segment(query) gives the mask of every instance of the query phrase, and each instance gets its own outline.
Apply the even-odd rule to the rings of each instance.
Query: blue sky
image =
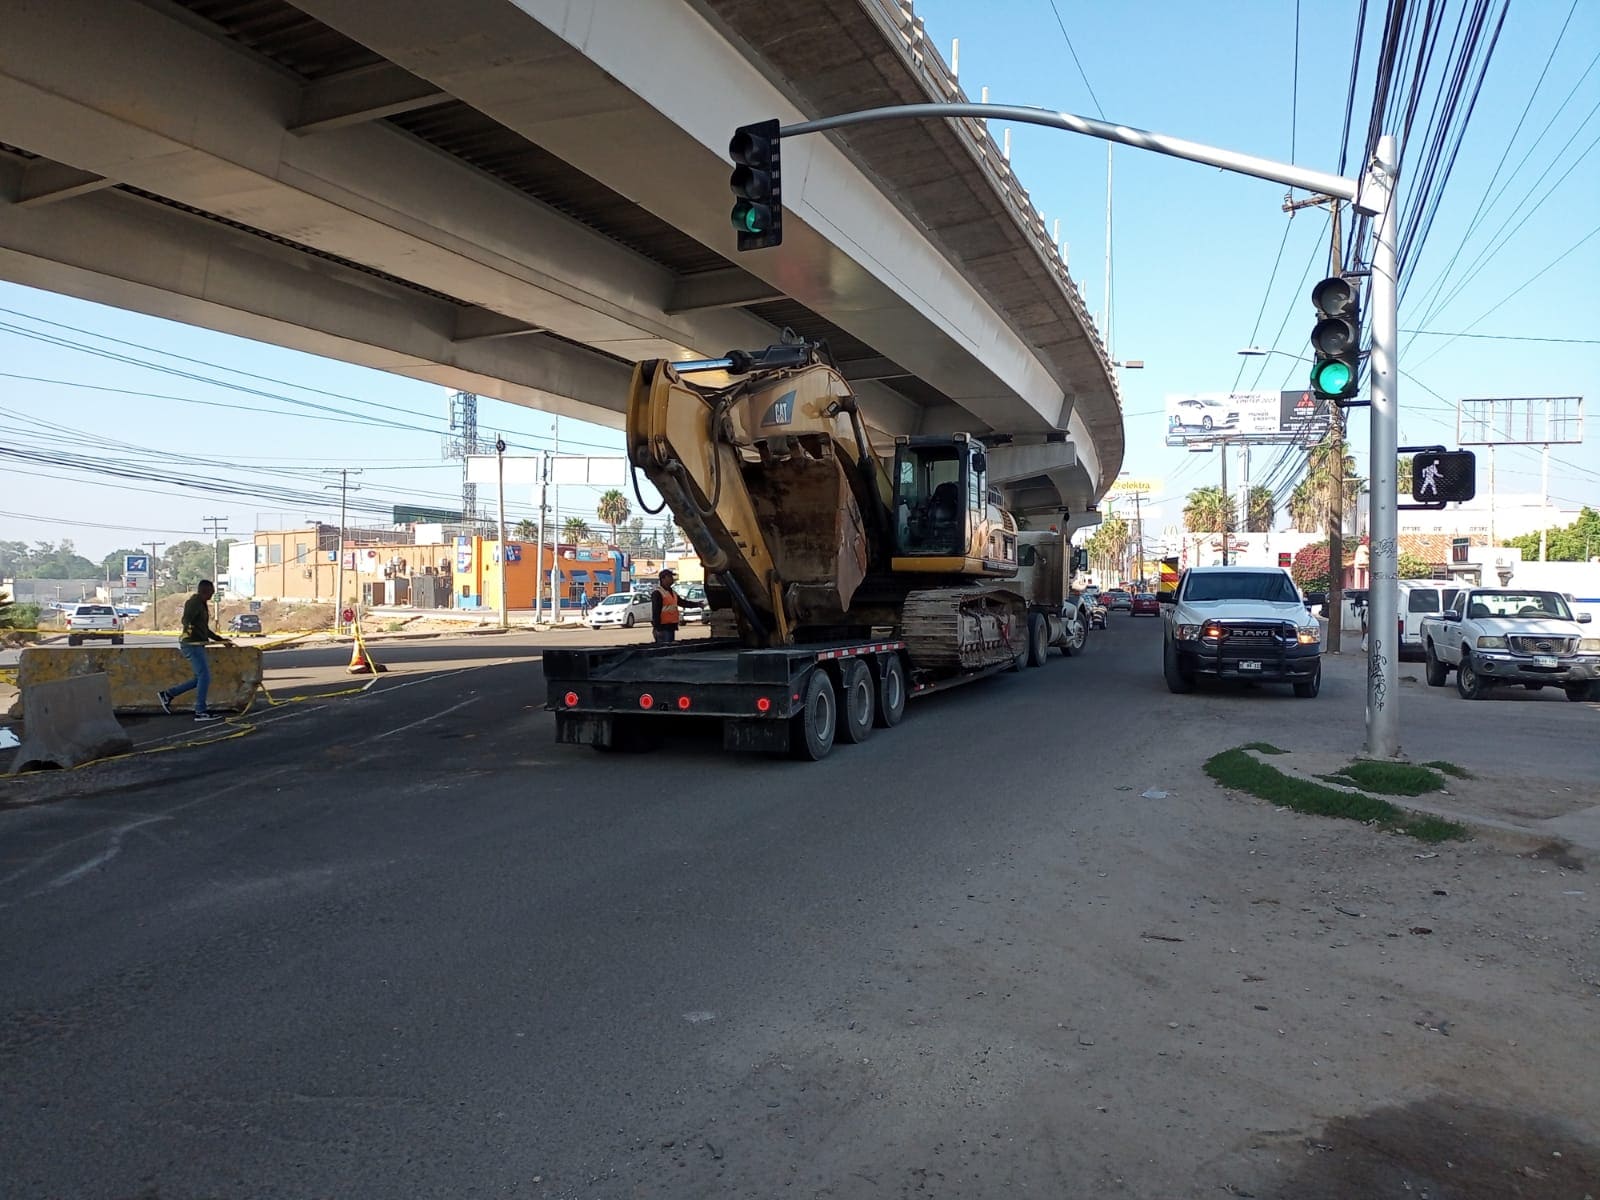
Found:
[[[242,466],[295,472],[273,480],[305,496],[281,502],[200,494],[170,482],[101,479],[51,466],[0,464],[0,540],[73,540],[90,558],[135,541],[200,536],[202,516],[223,515],[235,534],[284,519],[337,514],[322,469],[361,466],[362,502],[408,498],[445,505],[459,492],[459,467],[439,461],[448,393],[439,387],[0,283],[0,424],[6,444],[47,445],[198,479],[243,480]],[[1462,396],[1583,395],[1591,407],[1600,389],[1600,345],[1435,337],[1448,332],[1593,340],[1600,307],[1600,66],[1581,76],[1600,50],[1600,3],[1518,0],[1508,20],[1443,203],[1416,265],[1399,324],[1431,333],[1402,337],[1401,442],[1454,442],[1454,401]],[[930,39],[948,59],[952,38],[960,38],[960,80],[973,99],[988,84],[992,101],[1058,107],[1111,120],[1328,170],[1336,169],[1356,4],[1301,1],[1298,103],[1291,104],[1296,10],[1291,0],[1197,6],[1190,0],[1125,4],[1057,2],[1095,97],[1091,100],[1047,0],[920,0]],[[1251,343],[1302,355],[1313,318],[1308,289],[1325,272],[1326,214],[1313,210],[1286,217],[1281,186],[1120,147],[1115,153],[1112,351],[1147,367],[1123,373],[1130,473],[1165,481],[1152,523],[1174,523],[1189,488],[1217,481],[1217,455],[1189,455],[1161,446],[1166,393],[1299,386],[1306,366],[1282,355],[1244,360],[1235,351]],[[1048,221],[1058,219],[1090,311],[1103,309],[1106,145],[1059,131],[1014,127],[1011,161]],[[1554,450],[1550,491],[1561,503],[1600,505],[1600,413],[1590,413],[1586,444]],[[478,419],[485,437],[501,430],[520,448],[550,445],[551,417],[483,398]],[[1496,479],[1501,493],[1538,490],[1538,450],[1501,450]],[[563,445],[598,453],[621,446],[619,431],[562,421]],[[321,421],[279,397],[363,411],[406,427]],[[1436,281],[1459,247],[1452,281],[1478,271],[1452,301],[1427,314]],[[1463,236],[1508,145],[1501,192],[1472,238]],[[595,491],[563,488],[561,507],[594,522]],[[63,340],[186,371],[193,380],[60,344]],[[114,440],[115,448],[67,444],[51,422]],[[1349,434],[1365,470],[1366,416],[1356,414]],[[1514,142],[1510,137],[1549,58],[1549,71]],[[531,496],[513,495],[511,519],[532,515]],[[1277,452],[1259,450],[1251,468],[1259,481]],[[247,407],[203,407],[158,395]],[[1358,92],[1358,123],[1371,88],[1366,80]],[[214,386],[223,379],[267,396]]]

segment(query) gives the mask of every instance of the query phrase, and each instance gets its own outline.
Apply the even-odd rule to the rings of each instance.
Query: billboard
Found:
[[[1227,438],[1247,440],[1319,439],[1329,428],[1328,403],[1308,389],[1290,390],[1169,394],[1166,398],[1167,427],[1164,444],[1175,447]]]

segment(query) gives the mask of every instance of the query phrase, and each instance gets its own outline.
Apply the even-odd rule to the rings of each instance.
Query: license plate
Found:
[[[1239,669],[1242,671],[1259,671],[1263,668],[1260,660],[1244,660],[1239,663]]]
[[[1558,659],[1553,656],[1535,655],[1533,658],[1533,665],[1537,667],[1548,668],[1556,668],[1559,666]]]

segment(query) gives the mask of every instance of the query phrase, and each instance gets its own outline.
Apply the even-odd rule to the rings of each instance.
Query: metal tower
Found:
[[[469,456],[486,452],[486,447],[478,440],[477,404],[478,398],[474,393],[458,392],[450,396],[449,407],[450,418],[449,425],[451,433],[445,437],[443,444],[443,458],[462,462],[462,520],[475,526],[478,518],[476,485],[467,481],[467,460]]]

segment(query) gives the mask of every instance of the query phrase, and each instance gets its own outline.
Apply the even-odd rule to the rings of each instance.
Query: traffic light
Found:
[[[1311,389],[1321,398],[1338,401],[1355,396],[1358,390],[1361,325],[1358,294],[1354,285],[1340,275],[1324,280],[1313,288],[1311,298],[1319,316],[1310,338],[1315,357],[1310,378]]]
[[[730,187],[736,199],[731,212],[731,221],[737,233],[737,249],[741,251],[779,246],[782,241],[781,171],[779,121],[774,119],[738,128],[730,142],[729,152],[735,167],[730,178]]]
[[[1475,498],[1475,455],[1470,451],[1458,450],[1454,451],[1427,451],[1413,455],[1411,497],[1418,502],[1466,502]]]

